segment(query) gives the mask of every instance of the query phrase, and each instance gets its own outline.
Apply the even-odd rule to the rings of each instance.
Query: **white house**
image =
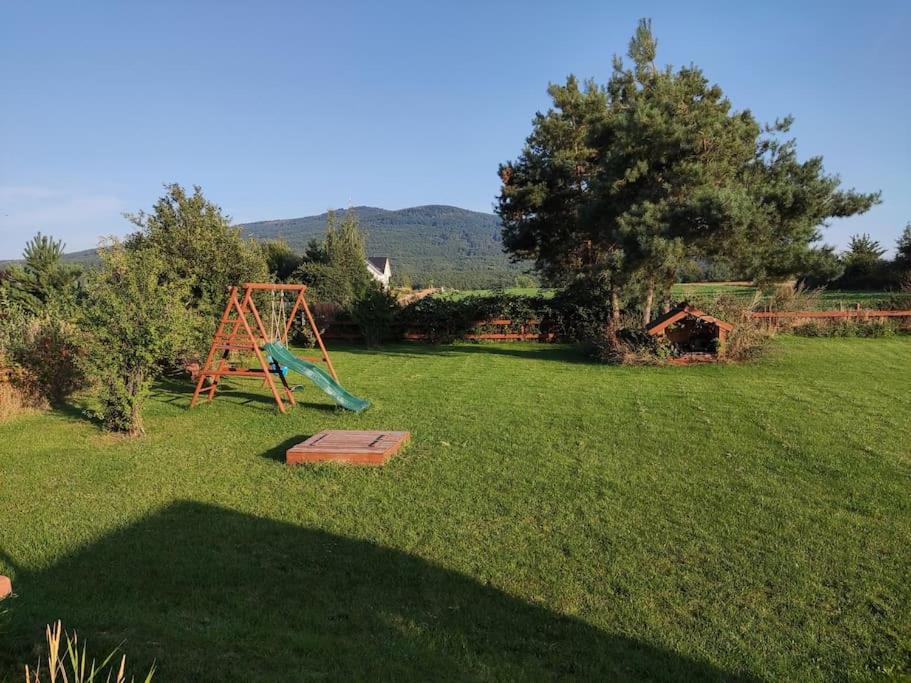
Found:
[[[388,257],[367,257],[366,262],[368,271],[374,279],[381,283],[384,287],[388,288],[392,274],[390,261]]]

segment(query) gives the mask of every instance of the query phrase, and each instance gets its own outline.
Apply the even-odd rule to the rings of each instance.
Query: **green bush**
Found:
[[[350,313],[353,320],[358,326],[368,346],[377,346],[392,336],[396,315],[399,309],[396,297],[378,283],[372,282],[361,296],[355,301],[351,307]]]
[[[261,248],[251,240],[244,239],[239,228],[233,226],[220,207],[208,200],[197,185],[190,194],[177,183],[165,185],[165,193],[155,204],[151,212],[127,216],[139,229],[124,242],[127,251],[153,253],[162,263],[160,282],[189,288],[188,307],[195,312],[192,342],[186,352],[187,358],[196,358],[205,354],[226,301],[228,287],[252,281],[265,281],[268,276],[267,264]]]
[[[597,355],[601,354],[600,350],[606,342],[605,329],[611,318],[610,294],[605,284],[585,278],[576,281],[555,295],[551,302],[551,312],[552,322],[559,337],[566,340],[585,343],[592,347]]]
[[[487,332],[495,329],[477,323],[498,319],[509,319],[512,324],[506,327],[496,326],[495,331],[518,331],[529,320],[538,320],[541,328],[547,328],[553,318],[553,310],[549,300],[539,297],[516,296],[500,293],[488,296],[470,296],[458,299],[426,297],[413,302],[402,308],[398,317],[398,325],[405,330],[412,329],[427,335],[429,341],[436,343],[446,343],[465,338],[469,334]]]
[[[427,335],[428,340],[434,343],[446,343],[463,338],[471,331],[477,318],[477,297],[468,297],[464,299],[452,299],[432,297],[425,297],[407,305],[401,309],[398,321],[404,331],[413,328]]]
[[[186,281],[172,281],[167,263],[154,250],[138,249],[128,250],[116,245],[104,253],[102,267],[92,273],[87,283],[88,296],[82,311],[82,323],[90,337],[88,360],[92,378],[96,384],[100,406],[98,415],[106,429],[136,435],[143,433],[142,409],[152,381],[161,371],[165,363],[181,356],[193,338],[194,318],[186,306],[191,296]]]

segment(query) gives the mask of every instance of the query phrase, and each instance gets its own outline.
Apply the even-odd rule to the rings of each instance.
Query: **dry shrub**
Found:
[[[775,335],[774,329],[761,323],[757,320],[743,316],[738,322],[734,323],[734,329],[729,333],[720,353],[721,358],[729,361],[740,362],[754,360],[762,355]]]
[[[46,408],[48,403],[37,389],[37,383],[34,377],[22,369],[5,369],[2,358],[0,361],[0,423],[20,415]]]
[[[53,405],[60,405],[73,393],[85,385],[85,379],[83,363],[84,353],[82,334],[76,326],[69,322],[51,317],[44,317],[30,320],[24,326],[22,337],[10,348],[10,356],[14,364],[23,370],[22,382],[32,383],[30,391],[38,394],[46,401]]]
[[[750,317],[749,313],[757,308],[761,301],[761,295],[757,292],[750,301],[745,303],[742,298],[727,294],[718,295],[711,300],[701,304],[700,308],[710,315],[733,324],[735,328],[728,334],[725,342],[719,350],[719,357],[723,360],[738,362],[754,360],[762,355],[775,334],[775,329],[764,322]],[[781,300],[789,299],[792,305],[798,306],[809,301],[811,296],[818,296],[818,292],[793,287],[789,285],[779,286]]]
[[[875,338],[891,336],[905,329],[906,325],[895,319],[883,318],[846,318],[824,319],[813,318],[815,319],[800,319],[793,322],[789,332],[799,336],[812,337],[858,337]]]
[[[676,356],[674,346],[666,339],[649,335],[642,326],[640,317],[632,312],[622,315],[619,327],[615,331],[608,326],[602,326],[587,340],[591,348],[591,355],[604,363],[628,365],[663,365]]]
[[[773,291],[769,299],[765,304],[766,310],[777,311],[791,311],[814,310],[820,308],[822,289],[807,288],[802,284],[795,286],[790,283],[780,283]]]

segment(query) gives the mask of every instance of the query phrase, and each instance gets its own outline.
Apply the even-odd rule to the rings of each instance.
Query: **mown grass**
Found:
[[[0,637],[0,670],[18,681],[17,664],[33,660],[43,624],[60,617],[99,653],[120,643],[138,672],[156,660],[159,681],[339,680],[730,679],[824,680],[908,673],[911,656],[911,496],[911,337],[882,339],[779,339],[769,357],[752,365],[662,368],[594,366],[568,347],[539,345],[395,346],[380,351],[336,350],[333,358],[346,387],[375,403],[361,416],[340,412],[310,386],[301,391],[302,406],[287,416],[277,414],[256,382],[239,383],[211,404],[188,411],[189,386],[183,382],[162,383],[148,408],[148,436],[136,442],[105,436],[76,409],[19,419],[0,427],[0,573],[12,574],[16,591],[10,625]],[[414,443],[381,470],[334,466],[288,468],[280,460],[285,447],[325,428],[411,430]]]

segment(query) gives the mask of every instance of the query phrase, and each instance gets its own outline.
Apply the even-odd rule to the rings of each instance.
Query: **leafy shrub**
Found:
[[[322,242],[310,242],[304,262],[294,271],[293,278],[308,285],[311,300],[327,303],[333,303],[349,308],[364,295],[369,284],[373,281],[366,266],[365,237],[360,228],[356,212],[351,208],[338,225],[334,211],[327,214],[326,236]]]
[[[553,309],[548,300],[540,297],[517,296],[499,293],[488,296],[471,296],[459,299],[427,297],[411,302],[402,308],[398,317],[399,326],[405,330],[413,329],[427,335],[428,340],[435,343],[444,343],[466,338],[469,334],[490,331],[483,325],[478,325],[484,321],[500,319],[511,321],[511,325],[504,329],[516,332],[530,320],[538,320],[540,326],[547,327],[553,319]],[[503,326],[497,326],[496,331],[504,331]]]
[[[608,324],[611,318],[610,296],[607,287],[598,280],[579,279],[558,293],[551,302],[553,322],[555,330],[561,339],[572,341],[587,343],[596,348],[601,347],[606,341],[604,326]]]
[[[189,296],[187,303],[190,309],[199,314],[193,318],[193,336],[187,352],[188,357],[197,358],[207,350],[218,319],[224,307],[229,286],[266,279],[268,275],[267,264],[261,248],[251,240],[244,239],[239,228],[233,226],[220,207],[208,200],[197,185],[191,194],[177,183],[165,185],[165,193],[155,204],[151,212],[126,216],[139,229],[124,242],[127,251],[152,253],[163,263],[160,275],[161,282],[188,288]]]
[[[351,317],[358,326],[368,346],[377,346],[392,335],[393,327],[399,307],[396,297],[378,283],[372,282],[361,296],[351,306]]]
[[[413,302],[402,308],[399,317],[399,322],[403,329],[418,328],[432,343],[446,343],[462,338],[470,332],[478,318],[478,297],[468,297],[464,299],[452,299],[432,297],[426,297]]]
[[[138,435],[143,432],[142,409],[152,381],[161,371],[164,363],[181,356],[193,337],[193,318],[186,306],[190,294],[185,282],[168,281],[168,266],[157,253],[151,250],[128,250],[116,245],[103,254],[103,266],[92,273],[87,284],[89,295],[83,308],[82,322],[90,336],[88,360],[92,378],[96,383],[100,404],[99,417],[106,429]]]
[[[67,321],[48,316],[32,320],[27,324],[22,342],[16,349],[15,361],[30,372],[37,384],[38,391],[52,405],[60,405],[73,393],[85,386],[86,380],[84,369],[85,344],[84,336],[76,326]]]

